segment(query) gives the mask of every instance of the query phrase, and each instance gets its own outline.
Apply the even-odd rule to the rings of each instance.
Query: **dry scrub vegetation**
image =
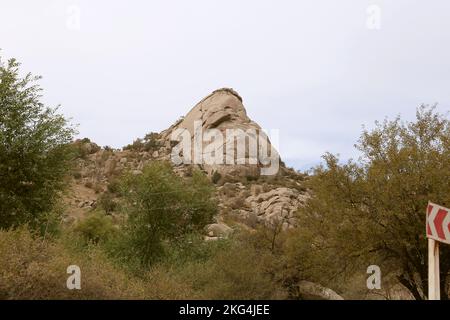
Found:
[[[129,265],[123,264],[108,256],[103,246],[90,244],[86,246],[82,239],[76,239],[73,233],[61,238],[44,238],[24,227],[14,230],[0,232],[0,299],[250,299],[286,298],[286,291],[276,283],[269,271],[268,257],[261,256],[249,247],[233,245],[228,243],[200,244],[197,252],[192,252],[181,259],[177,258],[178,252],[174,252],[164,261],[147,268],[142,268],[132,271]],[[73,264],[79,265],[82,273],[82,290],[68,290],[66,286],[67,275],[66,268]]]

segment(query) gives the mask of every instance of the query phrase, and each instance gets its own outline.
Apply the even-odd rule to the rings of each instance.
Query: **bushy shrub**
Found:
[[[216,212],[217,207],[214,195],[214,190],[206,176],[200,172],[194,172],[192,177],[185,180],[174,173],[169,163],[161,162],[152,162],[144,168],[142,174],[136,175],[131,173],[124,176],[121,188],[124,204],[123,208],[128,217],[124,230],[127,235],[128,246],[125,254],[138,257],[143,265],[147,265],[159,259],[164,253],[164,243],[174,243],[183,240],[186,235],[202,231],[205,225],[211,222],[213,216]]]
[[[97,202],[100,207],[108,214],[112,213],[113,212],[117,209],[118,205],[113,194],[108,191],[106,191],[98,198]]]
[[[142,139],[138,138],[139,139],[134,140],[132,144],[129,144],[124,147],[123,146],[123,150],[140,151],[144,148],[144,143],[143,145]]]
[[[135,140],[134,140],[132,144],[129,144],[124,147],[123,146],[123,150],[140,151],[146,151],[148,152],[155,151],[160,147],[162,146],[160,142],[159,143],[160,134],[153,132],[151,132],[144,137],[144,139],[139,138]]]
[[[154,151],[161,147],[161,144],[158,139],[160,138],[160,134],[153,132],[151,132],[144,137],[144,150],[149,152],[150,151]]]
[[[114,226],[111,217],[104,214],[100,212],[94,211],[84,219],[78,222],[74,228],[74,232],[78,234],[82,237],[86,243],[92,242],[93,243],[97,243],[101,241],[106,241],[112,238],[116,234],[117,230]]]
[[[74,141],[71,145],[74,152],[75,158],[87,159],[88,155],[98,152],[101,148],[101,147],[96,144],[91,142],[89,138],[82,138],[84,139]]]
[[[217,184],[220,180],[222,176],[221,175],[218,171],[214,171],[213,175],[212,173],[211,179],[212,183]]]
[[[120,192],[120,183],[119,179],[115,178],[108,183],[107,187],[107,191],[113,194],[119,194]]]
[[[179,272],[186,283],[192,283],[192,287],[202,295],[205,299],[283,299],[288,298],[288,292],[283,286],[282,282],[277,275],[280,269],[277,264],[279,257],[271,253],[270,250],[257,248],[254,244],[248,237],[253,238],[254,236],[250,234],[241,238],[237,237],[228,241],[222,245],[215,247],[210,253],[207,259],[190,263],[186,263]],[[218,240],[216,245],[224,240]]]
[[[199,276],[199,281],[207,281],[205,288],[205,295],[212,299],[273,299],[283,297],[283,290],[274,283],[269,273],[264,270],[264,257],[260,256],[252,249],[238,247],[231,250],[220,253],[212,260],[203,273],[203,277]]]

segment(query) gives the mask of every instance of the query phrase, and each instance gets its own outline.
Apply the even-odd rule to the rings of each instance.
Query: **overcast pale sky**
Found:
[[[118,1],[104,0],[0,0],[0,47],[4,58],[16,57],[22,64],[23,70],[42,75],[45,102],[53,105],[62,104],[61,111],[79,125],[80,136],[90,138],[99,144],[121,147],[151,131],[162,131],[187,112],[201,99],[215,89],[222,87],[232,87],[242,95],[249,116],[265,129],[280,129],[280,154],[287,164],[299,169],[307,169],[318,163],[323,152],[340,153],[343,159],[358,156],[353,147],[359,136],[363,123],[370,127],[374,121],[401,114],[404,119],[413,119],[416,107],[423,103],[430,104],[439,103],[438,111],[450,111],[450,0],[371,0],[275,0],[189,0]]]

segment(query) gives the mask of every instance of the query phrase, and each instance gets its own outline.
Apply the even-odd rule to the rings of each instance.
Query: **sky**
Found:
[[[324,152],[340,153],[342,160],[359,157],[354,145],[360,136],[363,124],[370,129],[375,121],[400,115],[404,120],[413,120],[418,105],[438,103],[437,110],[442,113],[450,111],[450,2],[446,0],[371,0],[238,0],[164,0],[141,1],[87,0],[0,0],[0,55],[5,59],[13,57],[22,62],[22,71],[44,76],[40,83],[44,90],[43,102],[52,106],[61,105],[60,111],[78,125],[79,137],[88,137],[100,145],[120,148],[151,131],[158,132],[167,128],[213,90],[223,87],[233,87],[242,97],[248,116],[267,130],[279,129],[279,151],[286,164],[300,170],[306,170],[319,163]]]

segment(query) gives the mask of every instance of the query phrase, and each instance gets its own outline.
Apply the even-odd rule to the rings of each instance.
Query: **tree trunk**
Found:
[[[398,278],[399,282],[406,288],[407,288],[417,301],[418,300],[424,300],[423,296],[420,293],[417,287],[417,285],[408,279],[403,275],[399,275]]]

